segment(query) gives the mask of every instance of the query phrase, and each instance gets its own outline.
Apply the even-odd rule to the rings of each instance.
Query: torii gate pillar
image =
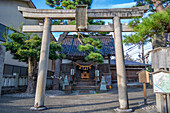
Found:
[[[114,38],[115,48],[116,62],[117,78],[118,92],[119,96],[119,100],[120,108],[115,110],[119,111],[126,112],[126,110],[131,111],[133,110],[129,109],[128,96],[127,89],[126,78],[126,74],[125,67],[123,50],[122,39],[122,35],[121,30],[122,32],[121,28],[120,17],[116,16],[115,16],[113,20],[114,26],[113,25],[114,29]]]
[[[46,84],[47,73],[48,65],[49,50],[50,44],[50,38],[51,32],[50,34],[51,26],[51,19],[47,17],[46,16],[44,24],[43,33],[41,47],[40,58],[39,62],[38,77],[36,91],[35,100],[34,107],[30,108],[33,110],[43,110],[47,108],[44,105],[45,94]]]

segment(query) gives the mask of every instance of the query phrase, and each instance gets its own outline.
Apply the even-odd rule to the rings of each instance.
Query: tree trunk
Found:
[[[28,81],[27,88],[26,92],[31,94],[35,93],[36,87],[37,73],[37,62],[36,57],[29,57],[28,60]]]
[[[153,37],[152,43],[153,49],[160,47],[164,47],[165,43],[164,38],[162,35],[162,33],[158,33],[160,34],[155,34]]]
[[[144,50],[144,43],[142,41],[142,59],[143,63],[145,63]]]
[[[168,33],[164,33],[164,47],[168,46],[167,45],[168,35]]]
[[[152,1],[155,8],[158,12],[164,11],[165,9],[163,6],[162,2],[157,0],[150,0]]]
[[[169,35],[165,35],[165,33],[163,34],[155,34],[154,38],[152,42],[153,46],[153,48],[162,47],[166,47],[166,40],[168,36]],[[165,9],[161,1],[155,0],[150,0],[152,1],[155,8],[157,12],[160,12],[165,11],[166,7]]]
[[[53,90],[58,90],[59,88],[59,83],[60,71],[61,61],[62,60],[59,59],[55,60],[55,68],[54,72],[53,85]]]

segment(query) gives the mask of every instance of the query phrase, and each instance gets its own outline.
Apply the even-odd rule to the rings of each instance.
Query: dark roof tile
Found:
[[[69,56],[84,56],[87,54],[83,51],[81,52],[77,49],[78,45],[80,45],[81,44],[79,40],[77,39],[79,38],[73,38],[73,36],[69,35],[67,36],[66,36],[64,40],[62,42],[62,46],[63,48],[62,53],[64,53]],[[101,42],[101,43],[103,46],[104,47],[100,50],[103,56],[112,55],[116,54],[115,53],[114,44],[114,40],[112,36],[110,35],[106,36],[99,36],[93,37],[95,36],[90,36],[90,38],[98,38]],[[73,41],[73,45],[72,43]]]
[[[147,66],[149,64],[146,64],[138,62],[127,60],[125,60],[125,66]],[[115,59],[111,59],[110,64],[112,65],[116,65],[116,60]]]

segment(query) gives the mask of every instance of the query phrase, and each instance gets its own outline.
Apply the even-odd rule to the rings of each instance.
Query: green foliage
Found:
[[[75,9],[75,5],[78,5],[78,3],[74,1],[68,0],[63,0],[61,4],[61,6],[62,6],[66,9]]]
[[[167,45],[170,46],[170,41],[167,41]]]
[[[146,71],[151,72],[152,72],[152,67],[150,66],[149,65],[146,69]]]
[[[62,21],[60,20],[54,20],[56,21],[52,21],[52,25],[60,25]]]
[[[150,7],[150,11],[156,11],[153,5],[153,4],[152,0],[133,0],[137,2],[136,6],[140,6],[149,5]],[[161,1],[162,5],[163,3],[166,8],[169,4],[170,2],[170,0],[159,0],[157,1]],[[159,5],[161,5],[160,3]]]
[[[95,21],[91,19],[88,20],[88,25],[104,25],[106,23],[104,21],[100,20]],[[97,35],[101,35],[105,36],[110,33],[108,32],[99,32],[95,33],[93,32],[89,34],[93,35],[96,34]]]
[[[58,9],[75,9],[75,5],[82,5],[87,4],[89,7],[90,8],[92,1],[93,0],[46,0],[46,4],[53,8]]]
[[[78,46],[78,50],[80,51],[84,51],[88,54],[85,58],[86,61],[93,61],[99,63],[103,63],[104,61],[104,59],[100,52],[101,47],[102,49],[101,41],[96,38],[92,38],[86,37],[82,39],[83,44]]]
[[[104,62],[104,58],[103,57],[100,53],[94,52],[90,52],[88,56],[85,57],[85,60],[88,61],[93,61],[99,63],[103,63]]]
[[[59,43],[58,45],[58,42],[52,41],[50,44],[49,58],[50,59],[52,60],[61,59],[65,58],[65,54],[56,54],[56,49],[59,53],[60,52],[62,51],[62,47]]]
[[[91,19],[88,21],[89,26],[90,25],[104,25],[106,23],[104,21],[100,20],[95,21]]]
[[[76,25],[76,21],[74,20],[73,20],[68,24],[71,25]]]
[[[2,45],[6,47],[6,51],[10,51],[10,52],[13,56],[14,59],[18,59],[19,61],[28,62],[28,57],[36,57],[37,60],[37,62],[40,56],[41,42],[41,38],[38,36],[34,34],[35,35],[27,34],[23,34],[15,32],[16,33],[13,33],[9,35],[8,34],[8,39],[9,37],[10,41],[7,41],[1,44]],[[61,58],[65,55],[62,55],[56,54],[56,51],[60,52],[62,49],[61,45],[60,45],[56,42],[52,41],[50,44],[50,50],[49,55],[50,53],[49,58],[52,60],[54,60],[58,58]]]
[[[169,33],[170,31],[170,8],[166,11],[162,12],[158,12],[153,14],[146,18],[142,19],[142,22],[140,22],[138,18],[134,19],[135,20],[131,22],[130,21],[129,26],[132,27],[135,33],[136,34],[133,34],[129,36],[125,36],[124,42],[126,43],[124,44],[136,44],[140,42],[140,41],[144,41],[142,42],[145,43],[149,41],[154,35],[155,34],[165,33]]]

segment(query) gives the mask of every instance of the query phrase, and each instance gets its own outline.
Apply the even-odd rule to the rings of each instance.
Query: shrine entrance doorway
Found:
[[[79,79],[95,79],[95,66],[89,66],[91,67],[87,66],[81,66],[77,65],[76,68],[76,77],[77,81]]]

